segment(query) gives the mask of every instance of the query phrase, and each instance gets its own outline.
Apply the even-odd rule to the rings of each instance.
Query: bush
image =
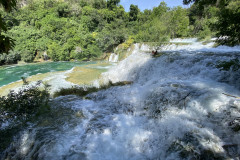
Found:
[[[15,119],[22,120],[26,120],[34,115],[39,112],[39,111],[43,106],[47,106],[49,99],[48,85],[44,85],[44,89],[40,89],[40,85],[42,84],[42,81],[38,81],[35,85],[24,85],[19,91],[15,92],[12,89],[10,92],[7,96],[0,97],[0,115],[2,122],[12,120],[17,120]]]
[[[29,51],[25,51],[25,52],[21,54],[21,60],[23,60],[23,61],[28,63],[33,62],[33,61],[35,57],[33,52]]]
[[[128,38],[123,44],[124,49],[128,49],[134,42],[134,38],[131,36],[129,37]]]
[[[8,52],[11,53],[7,55],[7,58],[5,63],[8,64],[16,64],[20,59],[21,61],[21,57],[19,53],[17,52],[12,51]]]
[[[6,127],[0,128],[0,153],[6,149],[10,144],[13,140],[13,137],[17,135],[15,134],[22,130],[22,128],[28,123],[24,123],[31,117],[44,113],[49,112],[48,102],[49,100],[48,85],[44,85],[44,89],[40,89],[41,81],[40,81],[33,85],[24,85],[18,92],[10,91],[10,93],[6,96],[0,97],[0,126],[2,126],[1,122],[2,123],[10,122],[10,125]],[[23,79],[25,84],[28,84],[24,77]],[[0,156],[1,158],[1,153]]]
[[[6,61],[7,57],[7,54],[5,53],[1,54],[0,55],[0,65],[4,65]]]
[[[61,54],[59,54],[61,51],[61,46],[55,42],[51,43],[48,47],[48,53],[50,57],[53,61],[59,61],[59,55]]]
[[[21,61],[21,57],[19,53],[18,52],[10,51],[8,55],[5,53],[1,54],[0,57],[0,65],[12,64],[16,64],[20,59]]]

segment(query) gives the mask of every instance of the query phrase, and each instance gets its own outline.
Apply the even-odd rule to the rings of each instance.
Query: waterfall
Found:
[[[97,160],[114,159],[118,160],[129,159],[133,160],[140,159],[236,159],[240,153],[239,149],[240,145],[239,127],[240,103],[239,99],[227,95],[240,96],[240,76],[239,69],[222,70],[216,66],[223,61],[240,60],[240,48],[221,46],[213,49],[210,44],[204,45],[194,42],[192,44],[180,46],[166,47],[161,48],[163,52],[160,57],[153,58],[147,53],[142,52],[137,46],[132,54],[102,75],[101,80],[105,82],[134,81],[130,85],[114,87],[90,94],[83,98],[75,96],[63,96],[52,100],[51,104],[53,113],[23,131],[16,137],[16,141],[2,155],[3,159],[84,159]]]
[[[109,58],[109,62],[118,62],[118,54],[112,53],[111,54]]]
[[[117,53],[114,57],[113,62],[118,62],[118,59],[119,55]]]

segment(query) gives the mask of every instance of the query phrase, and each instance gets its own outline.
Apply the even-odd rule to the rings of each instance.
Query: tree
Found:
[[[199,32],[203,37],[210,34],[215,31],[218,38],[218,43],[221,44],[231,45],[231,46],[235,45],[240,44],[240,32],[239,34],[240,26],[239,20],[240,14],[240,4],[239,0],[210,0],[212,1],[206,0],[183,0],[183,4],[188,4],[194,2],[194,3],[191,8],[196,8],[189,11],[194,11],[192,15],[190,13],[191,23],[194,22],[195,28],[196,29],[201,31]],[[196,18],[193,17],[195,16]]]
[[[179,37],[186,37],[188,34],[189,18],[187,15],[187,10],[179,6],[174,8],[170,11],[171,16],[170,17],[170,24],[167,25],[169,25],[170,33],[172,38]]]
[[[1,13],[0,15],[0,49],[1,47],[0,51],[0,55],[1,54],[5,52],[8,53],[10,49],[12,49],[14,47],[14,43],[13,39],[3,34],[3,32],[6,32],[7,30],[6,24],[3,19]],[[0,3],[0,5],[4,8],[6,12],[8,12],[12,11],[13,8],[16,7],[16,0],[1,0]]]
[[[159,6],[158,7],[154,7],[153,10],[153,16],[158,17],[160,17],[161,16],[169,10],[169,6],[168,8],[167,5],[165,2],[161,2]]]
[[[139,10],[137,5],[135,5],[131,4],[130,7],[129,17],[129,21],[136,21],[138,17]]]
[[[5,10],[5,11],[9,12],[13,10],[12,9],[16,7],[16,0],[1,0],[0,3],[0,4]]]
[[[218,42],[221,44],[225,44],[233,46],[234,45],[240,44],[240,6],[240,2],[236,0],[231,0],[233,1],[228,2],[225,7],[221,8],[221,12],[219,14],[219,20],[216,25],[217,29],[218,27],[217,35],[219,38],[218,37]]]
[[[108,9],[113,10],[120,2],[120,0],[108,0],[107,3],[107,8],[110,8]]]

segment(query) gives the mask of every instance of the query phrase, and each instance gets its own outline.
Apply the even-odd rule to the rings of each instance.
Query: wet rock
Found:
[[[230,158],[237,158],[238,157],[239,159],[240,155],[238,153],[238,148],[239,148],[237,144],[225,144],[223,147],[227,153],[227,154],[229,157]]]
[[[228,124],[230,125],[228,126],[232,126],[231,127],[234,132],[236,132],[240,131],[240,117],[236,118]]]

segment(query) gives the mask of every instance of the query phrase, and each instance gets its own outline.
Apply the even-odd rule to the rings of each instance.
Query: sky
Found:
[[[151,8],[156,7],[163,1],[165,1],[166,2],[168,7],[174,7],[180,5],[180,6],[187,7],[187,6],[182,4],[183,0],[121,0],[120,3],[124,7],[126,11],[129,11],[129,8],[131,4],[138,5],[138,7],[142,12],[145,9],[153,9]]]

